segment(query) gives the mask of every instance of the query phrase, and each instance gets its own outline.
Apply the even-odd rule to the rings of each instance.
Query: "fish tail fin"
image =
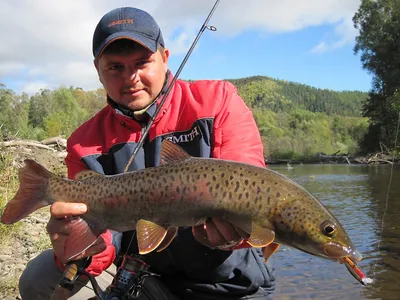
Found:
[[[52,203],[52,200],[48,192],[48,185],[49,179],[56,176],[34,161],[27,159],[25,162],[25,166],[19,170],[19,176],[20,186],[15,196],[6,205],[1,217],[1,222],[4,224],[12,224],[22,219],[38,209],[43,207]]]

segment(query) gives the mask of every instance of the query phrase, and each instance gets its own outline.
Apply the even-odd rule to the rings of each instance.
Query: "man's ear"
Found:
[[[168,68],[168,62],[169,54],[170,54],[168,49],[165,48],[162,54],[162,59],[165,66],[165,72],[167,72]]]

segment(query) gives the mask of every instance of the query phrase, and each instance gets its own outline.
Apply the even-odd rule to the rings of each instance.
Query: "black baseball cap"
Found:
[[[129,39],[139,43],[153,52],[156,52],[159,45],[164,46],[164,40],[160,28],[152,16],[143,10],[131,7],[123,7],[112,10],[103,16],[96,27],[93,38],[93,54],[96,59],[100,57],[106,47],[115,40],[122,39]]]

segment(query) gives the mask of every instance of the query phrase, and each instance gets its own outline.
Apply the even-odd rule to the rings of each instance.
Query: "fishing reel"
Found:
[[[87,272],[83,267],[79,266],[75,276],[75,278],[67,278],[64,275],[64,288],[71,290],[77,278],[81,275],[87,276],[92,286],[96,296],[87,300],[129,300],[138,299],[146,277],[149,276],[157,276],[159,275],[148,271],[150,266],[138,256],[131,256],[125,255],[121,265],[118,269],[111,284],[107,289],[103,291],[98,284],[94,276]]]

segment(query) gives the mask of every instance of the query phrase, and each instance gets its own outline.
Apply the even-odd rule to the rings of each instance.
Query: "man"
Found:
[[[158,115],[153,116],[173,76],[168,69],[169,51],[165,47],[161,31],[154,19],[147,13],[139,9],[126,7],[112,10],[101,19],[95,30],[93,40],[94,63],[100,79],[107,93],[108,105],[95,116],[76,130],[68,140],[68,155],[66,159],[69,178],[73,178],[80,170],[89,169],[108,175],[117,174],[123,172],[150,118],[155,117],[155,121],[143,145],[130,168],[132,170],[159,165],[162,139],[168,139],[178,144],[192,156],[210,157],[239,161],[264,167],[263,148],[257,128],[251,113],[230,83],[219,81],[200,81],[192,83],[177,80]],[[141,299],[268,299],[274,288],[274,276],[271,268],[265,263],[260,249],[250,248],[231,224],[215,217],[202,225],[191,228],[180,228],[174,240],[165,250],[144,255],[143,258],[159,276],[146,279]],[[48,299],[60,279],[67,260],[64,254],[64,242],[75,226],[68,216],[78,216],[88,210],[84,204],[56,203],[51,206],[51,216],[47,229],[54,249],[44,252],[29,263],[20,280],[20,291],[23,299]],[[86,270],[104,280],[107,268],[123,254],[138,254],[135,232],[116,233],[107,231],[95,244],[73,259],[92,256],[91,262]],[[89,288],[78,284],[71,299],[87,299]],[[206,246],[196,241],[195,236],[204,238]]]

